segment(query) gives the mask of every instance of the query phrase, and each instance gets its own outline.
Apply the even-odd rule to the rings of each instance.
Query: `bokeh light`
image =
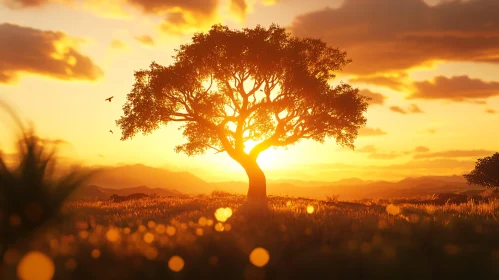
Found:
[[[198,224],[201,226],[206,226],[207,224],[207,219],[204,217],[200,217],[198,221]]]
[[[251,252],[249,257],[252,264],[258,267],[264,267],[268,262],[270,258],[269,253],[266,249],[259,247],[257,248],[256,248]]]
[[[144,236],[144,241],[148,243],[152,243],[154,240],[154,236],[153,234],[148,232],[148,234],[147,232]]]
[[[308,205],[306,209],[307,213],[310,214],[314,213],[315,210],[313,206],[312,205]]]
[[[222,223],[218,222],[215,226],[216,227],[214,227],[217,232],[220,232],[224,231],[224,225]]]
[[[148,224],[148,226],[150,229],[155,228],[156,224],[154,221],[149,221]]]
[[[78,233],[78,234],[81,239],[87,239],[89,236],[89,232],[87,230],[83,230]]]
[[[106,236],[107,240],[111,242],[115,242],[117,241],[119,237],[119,233],[117,229],[112,228],[107,231]]]
[[[32,251],[25,254],[19,262],[17,268],[17,274],[19,279],[26,280],[47,280],[51,279],[54,275],[55,271],[55,267],[53,262],[51,258],[44,254],[38,251]]]
[[[178,272],[182,270],[184,266],[184,261],[181,257],[177,256],[173,256],[169,259],[168,264],[169,269],[175,272]]]
[[[172,236],[174,236],[176,232],[176,228],[172,226],[167,226],[166,231],[167,235]]]
[[[227,207],[228,208],[218,208],[215,212],[214,214],[216,219],[220,222],[225,222],[226,220],[232,216],[232,209]]]
[[[92,249],[91,256],[92,258],[96,259],[100,257],[101,255],[101,253],[99,249],[94,249],[93,251]]]
[[[164,234],[166,231],[166,226],[162,224],[158,224],[155,228],[156,232],[159,234]]]
[[[395,215],[393,216],[400,214],[401,210],[400,207],[397,206],[393,204],[389,204],[386,208],[387,213],[391,214],[389,215]]]

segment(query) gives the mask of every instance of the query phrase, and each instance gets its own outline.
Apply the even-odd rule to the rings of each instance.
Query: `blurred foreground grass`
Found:
[[[265,218],[249,218],[243,210],[244,196],[216,193],[209,196],[199,196],[187,198],[156,198],[117,203],[107,202],[68,202],[62,210],[72,218],[66,222],[48,225],[30,239],[11,247],[4,257],[5,263],[0,272],[0,279],[16,279],[20,274],[30,279],[29,271],[36,271],[34,279],[44,279],[43,276],[61,279],[403,279],[499,279],[499,224],[497,220],[499,201],[494,200],[486,204],[469,204],[439,206],[403,204],[399,205],[370,203],[360,204],[277,197],[270,197],[270,215]]]

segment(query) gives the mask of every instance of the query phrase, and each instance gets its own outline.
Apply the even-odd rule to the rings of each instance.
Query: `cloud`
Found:
[[[44,5],[56,1],[46,0],[5,0],[3,1],[8,8],[13,9],[18,9],[34,7],[39,7]]]
[[[225,1],[218,0],[132,0],[125,0],[130,4],[138,8],[144,13],[163,17],[164,19],[160,26],[162,31],[171,35],[180,35],[201,30],[204,28],[208,28],[212,25],[220,21],[220,16],[218,11]],[[231,3],[231,10],[236,13],[238,17],[244,17],[246,13],[246,0],[232,1]]]
[[[486,109],[485,112],[491,114],[493,114],[498,113],[493,109]]]
[[[349,82],[354,83],[362,83],[385,87],[397,91],[401,91],[405,89],[405,85],[402,80],[408,76],[404,73],[396,76],[390,75],[392,76],[382,76],[378,75],[370,76],[362,76],[354,78],[349,79]]]
[[[386,98],[386,97],[379,93],[371,92],[370,90],[364,89],[359,91],[359,94],[363,95],[372,99],[369,102],[370,105],[383,105]]]
[[[422,0],[345,0],[341,6],[335,9],[327,8],[297,16],[290,27],[292,34],[302,37],[319,37],[347,52],[353,63],[345,68],[345,72],[363,75],[403,71],[414,67],[428,65],[436,61],[485,61],[499,63],[499,0],[445,1],[438,5],[428,5]]]
[[[110,43],[111,48],[116,49],[122,49],[126,48],[126,44],[121,41],[117,39],[114,39],[111,43],[111,45]]]
[[[399,106],[393,106],[389,107],[390,110],[396,113],[404,114],[413,113],[424,113],[416,104],[412,104],[407,108],[409,109],[403,109]]]
[[[457,170],[470,170],[474,168],[475,162],[471,160],[440,159],[434,159],[430,160],[412,160],[405,163],[399,164],[395,164],[386,166],[387,170],[406,170],[414,172],[415,171],[425,171],[428,173],[426,175],[430,174],[434,174],[441,170],[449,171],[456,170],[455,175],[460,171]]]
[[[231,11],[232,11],[237,14],[244,17],[246,14],[248,7],[248,6],[245,0],[231,0]]]
[[[475,164],[475,160],[460,160],[447,158],[439,159],[422,159],[414,160],[414,159],[401,163],[377,165],[360,165],[336,163],[312,164],[308,164],[300,166],[303,170],[307,169],[319,171],[325,171],[329,172],[338,171],[344,174],[347,172],[353,172],[353,174],[357,174],[361,172],[370,177],[371,176],[386,178],[389,176],[405,177],[424,176],[441,174],[442,175],[461,174],[468,172],[474,168]]]
[[[499,96],[499,82],[486,82],[479,79],[472,79],[467,76],[455,76],[450,78],[442,76],[436,76],[433,81],[429,81],[415,82],[414,85],[416,89],[408,98],[411,99],[422,99],[433,100],[442,99],[456,101],[470,101],[487,98],[495,96]]]
[[[425,113],[415,104],[411,104],[409,108],[409,112],[414,113]]]
[[[144,12],[149,13],[160,14],[171,11],[177,9],[193,12],[199,14],[205,14],[203,15],[214,13],[219,3],[219,0],[191,0],[187,1],[183,0],[127,0],[127,2],[142,9]]]
[[[394,112],[403,114],[407,114],[407,112],[400,107],[398,106],[392,106],[388,108],[390,109],[390,110]]]
[[[358,135],[359,137],[366,136],[364,137],[371,136],[377,136],[386,135],[387,133],[378,128],[373,128],[363,127],[358,130]]]
[[[13,9],[19,9],[41,7],[51,3],[63,3],[74,9],[78,9],[88,11],[94,15],[106,18],[126,20],[132,20],[138,16],[149,16],[162,18],[163,20],[159,26],[162,31],[171,35],[183,35],[194,32],[205,31],[214,24],[224,22],[228,19],[233,19],[241,22],[257,3],[265,6],[277,4],[278,0],[79,0],[75,1],[71,0],[0,0],[0,6],[4,5],[8,8]]]
[[[403,155],[396,152],[384,153],[379,153],[375,152],[368,155],[369,160],[370,159],[375,159],[388,160],[397,158]]]
[[[357,152],[362,153],[372,153],[377,151],[377,148],[373,145],[368,145],[366,146],[365,146],[356,150]]]
[[[414,150],[414,152],[419,153],[423,153],[428,152],[431,150],[427,147],[423,146],[417,146]]]
[[[139,36],[135,36],[134,39],[136,39],[136,40],[144,45],[154,46],[153,45],[155,44],[154,41],[151,36],[147,35],[143,35]]]
[[[69,37],[62,32],[44,31],[12,24],[5,23],[0,25],[0,83],[9,83],[15,81],[20,73],[29,73],[42,75],[63,80],[87,80],[91,81],[99,79],[103,74],[103,70],[94,64],[90,58],[78,52],[76,40]]]
[[[437,152],[429,153],[423,153],[414,155],[413,159],[418,159],[441,158],[461,158],[465,157],[467,158],[472,157],[472,158],[485,156],[489,156],[495,153],[494,151],[484,150],[450,150],[446,151]]]

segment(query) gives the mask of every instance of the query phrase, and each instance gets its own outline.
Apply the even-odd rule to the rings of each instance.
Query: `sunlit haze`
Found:
[[[236,28],[265,26],[276,23],[296,36],[320,38],[346,52],[353,61],[331,83],[347,82],[372,99],[366,114],[367,126],[359,131],[354,150],[342,147],[332,138],[322,144],[306,140],[286,148],[270,149],[262,153],[258,160],[268,179],[297,179],[315,181],[330,181],[354,177],[370,180],[396,180],[411,176],[436,175],[459,175],[471,171],[477,158],[490,155],[499,149],[499,75],[499,11],[496,0],[453,1],[391,0],[322,0],[180,1],[50,1],[0,0],[0,99],[8,101],[27,120],[33,121],[39,134],[45,138],[59,141],[63,160],[91,165],[114,165],[143,164],[175,171],[188,171],[208,181],[248,180],[245,171],[225,153],[208,152],[204,155],[191,157],[174,151],[175,146],[185,143],[179,125],[173,124],[145,136],[140,134],[130,140],[120,141],[121,132],[114,122],[124,114],[122,108],[134,82],[134,71],[148,68],[152,60],[164,66],[171,64],[175,49],[182,44],[190,43],[193,33],[208,31],[212,24],[220,23]],[[15,152],[12,133],[0,133],[0,147],[6,154]],[[2,114],[0,131],[10,131],[12,124],[7,116]],[[263,265],[269,260],[264,251],[256,251],[253,258]],[[182,259],[172,258],[168,266],[181,270],[184,265]],[[245,143],[248,150],[257,143]],[[104,101],[113,95],[112,102]]]

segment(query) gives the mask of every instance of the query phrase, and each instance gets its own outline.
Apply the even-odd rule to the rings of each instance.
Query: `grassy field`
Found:
[[[34,274],[39,280],[54,273],[54,279],[363,279],[498,279],[499,275],[499,201],[494,200],[484,204],[446,205],[442,206],[380,203],[373,202],[363,203],[330,202],[286,197],[270,197],[269,214],[265,217],[252,217],[245,214],[244,196],[216,193],[211,195],[186,198],[157,198],[118,203],[77,201],[68,203],[64,208],[65,219],[44,228],[28,241],[20,242],[5,253],[0,279],[17,279],[18,275]]]

